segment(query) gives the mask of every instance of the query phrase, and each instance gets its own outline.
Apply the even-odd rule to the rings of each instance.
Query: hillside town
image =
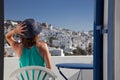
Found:
[[[47,43],[49,48],[49,51],[52,56],[70,56],[75,55],[73,56],[82,55],[92,55],[93,53],[93,30],[89,30],[88,32],[80,31],[76,31],[68,29],[62,28],[58,28],[54,26],[51,24],[45,23],[48,25],[48,29],[43,29],[41,33],[39,34],[40,36],[40,41],[43,41]],[[22,21],[5,20],[4,23],[4,34],[5,34],[11,30],[15,28],[18,23]],[[3,40],[5,41],[4,45],[5,43],[5,56],[9,57],[16,56],[15,54],[9,45],[6,41],[7,40]],[[18,41],[19,41],[19,38],[16,34],[15,36],[15,40]]]

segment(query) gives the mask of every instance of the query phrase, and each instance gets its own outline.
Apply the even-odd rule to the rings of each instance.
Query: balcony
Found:
[[[58,76],[58,80],[64,80],[64,79],[60,74],[56,66],[55,65],[59,63],[91,63],[92,65],[93,61],[93,56],[68,56],[64,57],[58,56],[53,56],[51,57],[52,61],[53,68],[52,71]],[[18,62],[18,58],[16,57],[5,57],[4,60],[4,80],[9,80],[9,76],[11,72],[18,68],[19,68]],[[78,80],[75,78],[77,78],[79,70],[78,69],[74,70],[76,69],[61,69],[62,72],[67,76],[69,80]],[[82,76],[83,80],[93,80],[93,70],[83,70],[82,72]]]

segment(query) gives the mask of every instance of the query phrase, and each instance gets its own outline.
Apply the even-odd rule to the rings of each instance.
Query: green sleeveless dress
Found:
[[[41,66],[45,67],[46,65],[46,64],[43,58],[38,51],[37,47],[36,46],[35,44],[31,49],[29,49],[25,47],[23,47],[22,54],[19,60],[19,64],[20,68],[28,66]],[[21,74],[22,80],[24,80],[23,76]],[[34,76],[32,75],[33,76],[33,80],[34,80]],[[28,77],[27,73],[26,71],[26,74]],[[34,71],[33,72],[34,74]],[[40,74],[40,73],[39,72],[39,74]],[[29,80],[29,79],[28,78],[28,80]]]

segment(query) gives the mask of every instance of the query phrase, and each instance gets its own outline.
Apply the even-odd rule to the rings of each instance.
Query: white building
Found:
[[[10,48],[12,47],[7,44],[5,44],[4,48],[5,54],[6,52],[5,56],[16,56],[16,55],[12,48]]]
[[[73,50],[77,48],[72,47],[70,48],[66,48],[64,49],[64,53],[71,54],[73,54]]]
[[[64,49],[56,48],[49,47],[49,51],[51,54],[51,56],[64,56],[63,50]]]
[[[52,40],[52,46],[60,47],[60,41],[58,40]]]
[[[12,21],[11,21],[11,23],[14,27],[15,26],[19,23]]]
[[[53,27],[50,23],[48,26],[49,31],[50,30],[54,29],[53,28]]]

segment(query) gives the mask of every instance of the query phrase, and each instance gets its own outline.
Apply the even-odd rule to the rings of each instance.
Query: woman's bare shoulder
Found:
[[[42,48],[46,48],[47,44],[44,42],[38,42],[37,45],[37,47]]]

